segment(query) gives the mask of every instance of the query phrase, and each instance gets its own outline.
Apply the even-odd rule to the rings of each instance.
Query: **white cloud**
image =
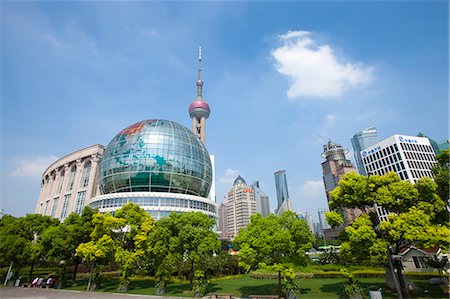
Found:
[[[303,198],[308,199],[312,199],[323,198],[325,195],[324,183],[320,180],[308,180],[307,182],[303,184],[300,188],[300,196]]]
[[[39,156],[35,157],[16,157],[10,159],[15,168],[8,175],[16,177],[33,178],[40,177],[45,169],[52,163],[59,158],[55,156]]]
[[[288,77],[291,79],[291,85],[288,90],[287,94],[290,99],[302,97],[337,98],[341,96],[344,91],[369,83],[372,78],[373,68],[365,66],[358,62],[353,63],[341,61],[337,58],[331,46],[326,44],[322,45],[318,45],[311,37],[312,33],[305,31],[288,31],[287,33],[279,36],[282,46],[273,50],[271,53],[276,62],[276,68],[279,73]]]
[[[337,118],[337,116],[333,114],[327,114],[325,117],[326,124],[329,125],[333,125],[335,122]]]
[[[232,184],[237,177],[240,173],[240,171],[229,168],[227,169],[226,169],[224,174],[220,177],[219,181],[222,183],[227,184]]]
[[[51,43],[58,48],[61,48],[66,49],[71,48],[70,46],[63,42],[59,40],[53,36],[47,33],[46,32],[45,37],[50,43]]]

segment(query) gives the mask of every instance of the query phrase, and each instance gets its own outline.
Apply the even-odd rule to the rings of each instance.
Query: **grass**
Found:
[[[210,284],[207,291],[208,293],[231,294],[236,297],[243,298],[249,297],[249,295],[277,295],[277,280],[273,279],[254,279],[245,274],[241,276],[229,277],[210,280]],[[344,298],[342,291],[343,291],[344,278],[316,278],[314,279],[306,279],[296,280],[300,287],[301,299],[327,298],[334,299]],[[137,277],[132,279],[128,293],[132,294],[151,295],[155,295],[155,283],[153,279],[142,277]],[[411,298],[448,298],[448,296],[443,294],[438,286],[429,285],[428,280],[412,280],[422,291],[418,294],[412,295]],[[189,289],[189,282],[178,282],[167,285],[165,296],[193,297],[193,293]],[[398,298],[394,295],[389,295],[384,292],[385,288],[385,282],[384,278],[359,278],[358,280],[361,286],[366,290],[370,285],[375,285],[383,289],[383,298]],[[119,284],[119,279],[110,279],[104,282],[98,292],[117,292],[117,287]],[[66,289],[83,290],[86,288],[86,280],[78,280],[76,285]],[[429,291],[428,294],[424,294],[425,289]],[[368,297],[368,292],[365,296]]]

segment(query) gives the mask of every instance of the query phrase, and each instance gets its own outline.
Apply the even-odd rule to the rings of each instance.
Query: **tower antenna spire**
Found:
[[[202,97],[202,88],[203,84],[202,77],[202,71],[201,67],[202,57],[201,46],[199,46],[198,51],[198,79],[196,84],[197,86],[197,100],[203,100]]]

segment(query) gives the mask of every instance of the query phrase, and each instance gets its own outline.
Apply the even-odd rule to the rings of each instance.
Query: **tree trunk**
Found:
[[[90,273],[88,281],[87,290],[90,290],[92,282],[92,279],[94,267],[94,262],[92,262],[91,265]]]
[[[77,260],[75,263],[75,266],[73,276],[72,281],[75,282],[78,268],[79,264]]]
[[[29,274],[29,282],[31,283],[33,279],[33,277],[32,279],[34,267],[35,261],[34,257],[32,260],[32,262]]]
[[[407,287],[405,283],[404,277],[402,274],[402,266],[401,261],[396,261],[395,263],[395,267],[397,271],[398,280],[400,285],[401,290],[403,297],[403,298],[408,299],[410,298],[410,295],[408,291]]]
[[[278,296],[280,297],[282,296],[281,289],[281,271],[278,271]]]
[[[191,260],[191,264],[189,276],[190,276],[189,278],[190,282],[190,286],[191,290],[193,290],[193,286],[194,270],[194,262],[195,261]]]

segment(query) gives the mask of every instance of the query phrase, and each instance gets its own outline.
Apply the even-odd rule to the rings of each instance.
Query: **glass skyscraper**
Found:
[[[355,160],[359,174],[363,175],[367,175],[362,160],[361,151],[379,142],[379,136],[377,130],[373,125],[355,134],[351,139],[351,141],[354,153]]]
[[[288,187],[287,184],[286,171],[284,170],[279,170],[274,173],[275,179],[277,198],[277,206],[276,213],[281,212],[280,209],[285,201],[287,204],[289,201]]]

